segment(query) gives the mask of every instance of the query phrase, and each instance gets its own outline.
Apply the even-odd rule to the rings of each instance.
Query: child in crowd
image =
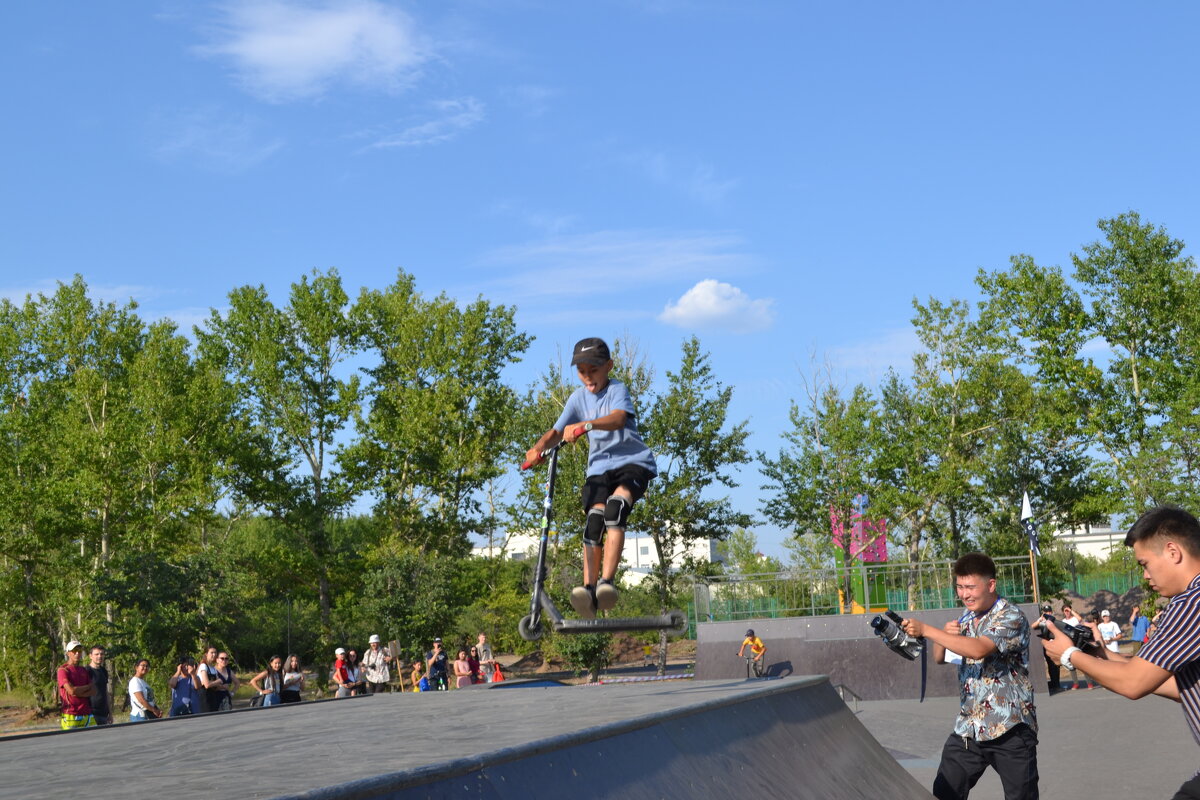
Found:
[[[654,455],[642,440],[636,424],[636,412],[624,383],[608,378],[613,366],[607,344],[599,338],[585,338],[575,345],[571,364],[576,367],[582,386],[571,395],[554,427],[543,435],[526,454],[526,462],[537,463],[544,451],[561,441],[569,443],[586,434],[589,440],[589,454],[586,480],[582,490],[583,507],[587,515],[584,533],[583,566],[583,585],[572,590],[570,601],[581,618],[594,619],[598,610],[609,610],[617,604],[618,593],[613,583],[622,555],[626,524],[634,503],[643,496],[650,480],[658,474]]]

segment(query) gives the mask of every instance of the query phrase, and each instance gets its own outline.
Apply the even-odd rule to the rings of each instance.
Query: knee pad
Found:
[[[601,545],[606,528],[604,519],[605,513],[604,509],[592,508],[588,512],[583,539],[584,547],[597,547]]]
[[[622,495],[613,495],[608,498],[604,510],[604,523],[606,527],[624,531],[627,521],[632,509],[632,503]]]

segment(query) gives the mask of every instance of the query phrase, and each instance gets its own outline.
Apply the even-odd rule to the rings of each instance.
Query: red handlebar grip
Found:
[[[576,438],[583,436],[587,432],[585,426],[581,425],[575,428],[573,432]]]
[[[520,468],[522,471],[530,469],[536,462],[531,461],[527,461],[522,463]]]

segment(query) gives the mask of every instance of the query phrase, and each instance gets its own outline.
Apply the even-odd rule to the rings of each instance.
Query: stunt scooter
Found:
[[[564,618],[545,591],[547,549],[553,516],[552,502],[557,472],[558,450],[565,442],[561,442],[542,452],[539,461],[549,459],[548,477],[543,505],[544,509],[536,569],[529,614],[521,619],[518,626],[519,636],[528,641],[537,641],[546,632],[542,622],[542,612],[546,613],[555,632],[564,634],[630,631],[666,630],[678,634],[687,629],[687,617],[682,611],[675,610],[659,616],[598,618],[589,620]],[[529,469],[540,462],[530,461],[522,464],[521,470]],[[577,437],[583,434],[580,427],[575,432]]]

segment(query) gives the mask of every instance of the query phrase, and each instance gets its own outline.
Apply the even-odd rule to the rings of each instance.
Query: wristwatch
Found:
[[[1074,670],[1075,668],[1072,663],[1071,658],[1072,654],[1076,652],[1080,652],[1080,648],[1072,646],[1066,649],[1060,658],[1060,665],[1069,670]]]
[[[590,432],[593,430],[594,426],[592,422],[588,422],[583,425],[585,432]]]

